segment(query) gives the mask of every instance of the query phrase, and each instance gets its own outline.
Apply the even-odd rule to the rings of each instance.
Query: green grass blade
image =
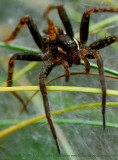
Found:
[[[91,125],[98,126],[102,126],[104,125],[100,122],[96,121],[89,121],[83,120],[85,121],[80,120],[76,120],[66,119],[54,119],[53,122],[59,124],[66,124],[81,125]],[[0,120],[0,126],[6,126],[15,125],[23,122],[23,120]],[[118,128],[118,124],[112,123],[107,122],[106,126],[112,128]],[[32,124],[43,124],[47,123],[47,120],[40,120],[42,121],[37,121]]]

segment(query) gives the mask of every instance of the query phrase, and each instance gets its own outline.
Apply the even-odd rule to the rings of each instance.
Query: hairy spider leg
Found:
[[[65,61],[61,60],[61,56],[60,58],[57,46],[57,41],[55,32],[55,28],[52,21],[48,18],[49,32],[49,53],[51,57],[51,59],[49,59],[45,66],[42,68],[40,76],[40,80],[39,85],[40,83],[40,89],[42,94],[43,100],[46,116],[47,119],[52,133],[54,139],[57,147],[58,152],[60,153],[60,150],[58,142],[56,133],[53,123],[51,119],[50,109],[48,100],[47,91],[46,87],[45,82],[46,77],[48,76],[54,66],[57,65],[62,64],[64,66],[66,74],[66,80],[68,80],[69,76],[68,63]]]
[[[62,4],[57,4],[59,5],[52,5],[47,8],[44,14],[45,17],[47,17],[47,16],[51,10],[56,9],[58,10],[58,15],[59,13],[60,19],[61,19],[67,34],[68,35],[72,38],[74,37],[74,33],[72,27],[72,26],[69,19],[64,7],[63,6]]]
[[[90,9],[84,12],[84,13],[82,17],[80,28],[80,41],[82,44],[86,44],[88,37],[89,28],[89,24],[90,14],[94,12],[98,12],[96,13],[100,12],[98,13],[103,12],[118,12],[118,8],[114,9],[115,8],[108,8],[110,9],[104,8],[94,8]]]
[[[80,30],[80,41],[82,44],[86,44],[87,40],[88,40],[89,24],[90,14],[94,12],[118,12],[118,11],[117,7],[116,9],[112,8],[108,9],[104,8],[92,8],[94,9],[90,9],[85,12],[84,13],[81,21]],[[104,77],[104,72],[102,59],[100,55],[99,54],[95,54],[94,58],[98,59],[97,60],[98,67],[100,78],[101,85],[102,91],[102,106],[103,122],[103,126],[105,129],[105,111],[106,95],[106,89]],[[115,36],[109,36],[109,37],[98,40],[89,45],[89,49],[91,50],[92,49],[98,50],[107,46],[113,43],[113,42],[117,42],[118,40],[118,38]]]
[[[101,86],[102,90],[102,107],[103,121],[103,125],[105,129],[105,111],[106,95],[106,88],[105,84],[104,75],[103,62],[101,57],[100,54],[96,53],[98,54],[93,55],[95,56],[93,57],[97,59],[98,68],[100,77]],[[89,50],[95,50],[95,51],[105,47],[115,42],[118,42],[118,37],[116,36],[108,36],[110,37],[106,37],[102,39],[98,40],[94,42],[89,45]],[[87,55],[90,56],[91,56],[92,59],[92,55]]]
[[[26,105],[24,101],[18,93],[14,91],[11,91],[11,93],[22,103],[23,107],[23,110],[24,108],[27,113],[28,111]]]
[[[11,87],[12,85],[13,72],[14,68],[14,61],[17,60],[33,61],[43,61],[48,59],[48,55],[47,53],[42,55],[33,53],[25,52],[23,53],[17,53],[12,56],[9,61],[8,68],[8,79],[7,84],[8,82],[8,87]],[[20,100],[23,105],[24,109],[27,111],[26,105],[22,99],[17,93],[13,91],[12,93]]]
[[[84,62],[85,69],[85,73],[89,73],[90,71],[90,64],[88,60],[88,58],[87,60],[84,56],[80,56],[80,57]]]
[[[7,43],[15,39],[15,38],[24,25],[26,23],[32,35],[34,40],[40,49],[45,52],[46,50],[46,44],[44,42],[43,38],[40,34],[38,30],[36,25],[34,23],[31,17],[29,16],[24,16],[26,17],[22,17],[19,23],[16,28],[10,36],[10,37],[2,42]],[[24,107],[25,105],[25,104],[23,100],[20,96],[19,94],[14,91],[12,93],[20,100],[23,105]],[[9,81],[8,83],[10,83]]]
[[[86,52],[81,49],[80,54],[83,54],[81,55],[85,58],[83,59],[85,63],[86,72],[84,73],[89,72],[90,68],[90,65],[87,59],[96,59],[97,61],[98,69],[99,73],[100,81],[102,92],[102,108],[103,122],[103,126],[105,129],[105,112],[106,96],[106,88],[105,84],[104,71],[102,58],[98,51],[97,51],[93,49],[88,48],[88,50]]]
[[[98,69],[99,73],[100,80],[102,92],[102,108],[103,122],[103,127],[104,129],[106,125],[105,118],[105,112],[106,98],[106,91],[105,78],[104,74],[103,61],[101,56],[97,51],[96,54],[94,56],[97,60]]]
[[[65,71],[65,75],[66,79],[65,78],[66,82],[69,80],[70,73],[69,70],[69,65],[67,61],[63,60],[62,59],[62,64],[64,67]]]
[[[34,23],[31,17],[30,16],[26,16],[21,18],[19,23],[8,39],[7,39],[1,42],[7,43],[15,39],[15,38],[24,25],[25,24],[27,24],[28,27],[35,42],[41,50],[45,52],[46,50],[46,44],[44,42],[43,38],[40,34],[37,27]]]
[[[52,21],[48,18],[49,32],[49,50],[52,58],[55,62],[57,64],[62,64],[65,70],[65,80],[68,81],[69,79],[69,74],[70,76],[69,69],[69,65],[67,61],[63,60],[62,61],[58,51],[57,42],[55,30],[55,27]]]
[[[89,48],[92,49],[98,50],[103,48],[115,42],[118,42],[118,36],[109,36],[104,38],[103,38],[95,41],[89,45]]]
[[[42,94],[44,105],[46,116],[47,119],[52,133],[53,135],[54,140],[55,140],[58,152],[60,153],[60,150],[58,142],[56,133],[53,123],[51,119],[51,116],[49,104],[47,95],[47,91],[45,83],[45,80],[48,75],[51,71],[54,66],[55,66],[55,62],[48,60],[48,61],[44,67],[42,68],[40,76],[40,80],[39,85],[40,83],[40,89]]]
[[[105,115],[105,108],[106,90],[104,76],[103,64],[102,59],[100,55],[101,54],[96,54],[95,57],[97,60],[99,72],[101,84],[102,92],[103,90],[102,99],[102,111],[104,117]],[[107,37],[106,37],[96,41],[89,45],[89,49],[92,50],[90,49],[98,50],[107,46],[115,42],[118,42],[118,37],[116,36],[109,36]],[[105,128],[105,116],[103,119],[104,126]]]

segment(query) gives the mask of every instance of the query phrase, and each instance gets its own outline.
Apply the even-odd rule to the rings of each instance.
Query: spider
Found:
[[[45,35],[41,35],[38,30],[31,17],[30,16],[26,16],[22,18],[16,28],[10,36],[10,37],[2,42],[7,43],[14,39],[18,33],[24,25],[25,24],[27,25],[33,38],[35,42],[38,46],[43,52],[45,54],[39,54],[26,52],[18,53],[15,54],[10,58],[8,66],[8,87],[12,87],[12,80],[14,65],[14,61],[16,60],[33,61],[47,61],[45,65],[42,67],[39,79],[39,84],[43,99],[45,112],[47,120],[49,124],[54,140],[55,140],[58,152],[60,153],[60,149],[56,133],[55,128],[52,121],[51,116],[47,93],[45,82],[45,81],[47,77],[50,73],[53,68],[57,65],[63,65],[63,66],[65,70],[65,80],[67,81],[69,80],[69,76],[70,74],[69,69],[72,65],[73,64],[79,65],[81,58],[85,63],[85,73],[89,73],[90,69],[90,64],[88,60],[89,59],[96,59],[97,61],[98,68],[102,93],[102,105],[103,125],[104,129],[105,127],[105,113],[106,93],[106,89],[105,82],[103,65],[103,61],[101,55],[100,55],[98,50],[107,46],[115,42],[118,42],[118,37],[116,36],[111,36],[98,40],[87,46],[86,43],[88,39],[89,23],[90,14],[94,12],[118,12],[118,8],[114,9],[115,8],[93,8],[86,11],[83,14],[80,26],[80,40],[74,38],[74,34],[73,29],[67,14],[62,4],[57,4],[59,5],[52,5],[48,7],[44,13],[44,16],[47,20],[48,24],[48,28],[44,30]],[[64,32],[61,28],[60,28],[54,25],[52,21],[49,17],[48,15],[52,9],[57,9],[60,18],[64,26],[65,30]],[[15,95],[24,105],[24,103],[21,97],[15,92],[12,93]]]

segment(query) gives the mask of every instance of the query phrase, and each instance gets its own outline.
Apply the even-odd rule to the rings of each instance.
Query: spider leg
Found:
[[[45,17],[47,17],[47,16],[51,10],[56,9],[58,10],[58,15],[59,13],[60,19],[61,19],[66,31],[67,35],[69,35],[72,39],[74,37],[74,33],[72,27],[72,26],[69,19],[67,14],[62,4],[57,4],[59,5],[52,5],[47,8],[44,14]]]
[[[80,52],[82,54],[83,53],[83,55],[85,59],[89,59],[87,58],[92,59],[94,59],[94,57],[97,61],[98,68],[100,80],[102,92],[102,108],[103,122],[103,126],[105,129],[105,112],[106,98],[106,90],[105,79],[104,74],[103,61],[101,56],[98,51],[94,50],[90,50],[89,46],[88,49],[86,52],[83,52],[82,53]],[[86,61],[84,61],[88,63],[87,64],[89,63]]]
[[[48,58],[48,54],[47,53],[42,55],[38,54],[37,54],[26,52],[22,53],[17,53],[12,56],[9,61],[8,68],[8,82],[7,80],[8,84],[8,87],[11,87],[12,85],[12,79],[13,75],[14,63],[15,60],[20,60],[35,61],[41,61],[49,59]],[[17,93],[13,91],[12,93],[20,100],[24,107],[27,112],[27,109],[25,104],[23,100],[18,94],[19,93]]]
[[[69,66],[67,61],[63,60],[60,59],[58,50],[57,45],[57,43],[55,31],[53,22],[48,18],[49,30],[49,36],[50,40],[49,38],[49,44],[50,52],[52,55],[54,61],[58,64],[62,64],[63,65],[65,70],[66,80],[67,82],[69,79],[69,74],[70,76],[69,70]]]
[[[85,69],[85,73],[89,73],[90,71],[90,64],[88,60],[83,56],[81,56],[81,58],[84,62]]]
[[[90,9],[85,12],[84,13],[82,17],[80,29],[80,41],[82,44],[86,44],[88,38],[89,26],[89,22],[90,14],[94,12],[100,12],[98,13],[103,12],[118,12],[118,8],[108,8],[110,9],[104,8],[94,8]]]
[[[97,60],[98,69],[99,73],[101,86],[102,92],[102,108],[103,122],[103,126],[105,129],[106,124],[105,123],[105,111],[106,97],[106,92],[105,79],[104,74],[103,61],[101,55],[98,53],[97,52],[94,56]]]
[[[9,38],[3,41],[5,43],[7,43],[15,39],[15,38],[24,25],[24,24],[28,24],[27,25],[32,35],[35,42],[42,51],[45,51],[46,49],[46,44],[44,42],[43,38],[40,34],[38,30],[36,25],[34,23],[31,17],[29,16],[24,16],[26,17],[22,17],[19,23],[15,29],[9,37]]]
[[[106,90],[104,76],[103,62],[101,57],[100,54],[96,53],[98,54],[95,54],[94,56],[97,60],[99,72],[101,84],[102,92],[103,92],[102,95],[102,107],[103,121],[103,125],[105,129],[105,111],[106,95]],[[102,39],[96,41],[89,45],[89,50],[98,50],[107,46],[115,42],[118,42],[118,37],[116,36],[108,36],[110,37],[106,37]]]
[[[69,80],[69,75],[70,75],[68,62],[64,60],[62,60],[62,65],[64,66],[66,79],[65,78],[66,82]]]
[[[14,96],[18,99],[19,99],[19,100],[22,104],[24,109],[25,109],[26,112],[28,112],[26,105],[24,101],[17,92],[13,91],[11,91]]]
[[[116,36],[108,36],[110,37],[106,37],[96,41],[89,45],[89,48],[92,49],[98,50],[107,46],[115,42],[118,42],[118,37]]]
[[[40,88],[43,98],[44,105],[46,116],[47,119],[52,133],[53,135],[54,140],[55,140],[58,152],[60,153],[60,151],[59,144],[58,144],[56,132],[52,121],[51,118],[50,110],[49,105],[47,94],[47,88],[46,90],[45,80],[48,75],[51,71],[52,69],[55,65],[55,63],[51,61],[48,61],[46,65],[45,66],[44,68],[43,66],[40,76]]]

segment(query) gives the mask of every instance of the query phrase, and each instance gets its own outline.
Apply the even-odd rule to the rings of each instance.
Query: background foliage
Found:
[[[0,139],[0,160],[21,159],[32,159],[36,160],[41,158],[45,160],[59,159],[87,159],[96,159],[108,159],[108,155],[112,159],[117,156],[118,146],[117,133],[118,135],[118,129],[107,127],[104,131],[102,126],[96,126],[102,122],[101,107],[93,108],[88,108],[65,113],[53,117],[53,120],[65,120],[60,124],[55,124],[55,125],[59,138],[62,154],[59,156],[47,122],[39,124],[33,124],[20,129]],[[56,4],[53,0],[38,1],[34,0],[23,1],[13,0],[0,0],[0,40],[3,40],[8,37],[18,23],[20,18],[26,15],[31,15],[33,19],[36,23],[40,31],[40,32],[47,26],[47,22],[42,19],[43,11],[51,4]],[[8,127],[6,125],[21,121],[44,114],[44,111],[42,99],[40,92],[35,96],[28,106],[29,113],[18,114],[22,106],[20,102],[9,92],[3,92],[0,96],[0,118],[1,122],[0,131]],[[57,92],[49,91],[48,94],[51,111],[55,111],[86,104],[101,102],[101,94],[84,93],[74,92],[65,92],[61,91]],[[87,9],[95,7],[110,7],[116,2],[115,6],[111,7],[118,7],[118,1],[113,1],[108,4],[103,1],[97,0],[83,0],[65,1],[59,0],[55,2],[59,2],[63,3],[71,20],[74,30],[74,32],[77,36],[79,30],[82,13]],[[54,86],[78,86],[100,88],[99,76],[78,75],[80,76],[71,76],[70,81],[66,84],[64,77],[51,83]],[[15,86],[31,86],[38,85],[40,69],[44,63],[40,63],[35,67],[31,69],[16,81],[14,83]],[[117,45],[112,45],[100,51],[104,61],[104,66],[117,71],[118,69],[118,52]],[[7,79],[8,61],[11,54],[21,51],[1,47],[0,50],[0,80],[1,86]],[[38,49],[31,36],[26,26],[25,26],[14,41],[10,42],[10,45],[19,45],[23,47],[28,47]],[[94,27],[98,22],[105,21],[105,19],[112,17],[116,15],[116,13],[96,13],[91,15],[91,27]],[[107,107],[106,112],[106,121],[115,124],[118,122],[118,112],[117,107]],[[88,44],[100,38],[99,36],[117,35],[118,27],[107,31],[101,32],[101,35],[96,34],[89,37]],[[118,90],[118,80],[106,78],[107,89]],[[58,66],[51,73],[47,81],[64,73],[63,66]],[[55,9],[50,15],[51,19],[53,20],[54,24],[63,28],[62,24]],[[18,73],[22,68],[29,64],[29,62],[23,62],[15,62],[15,68],[14,73]],[[22,97],[26,100],[35,92],[19,92]],[[84,66],[72,66],[71,72],[75,71],[78,72],[84,70]],[[117,97],[113,96],[107,95],[107,102],[117,102]],[[95,126],[89,125],[89,122],[97,122]],[[82,122],[82,126],[73,122]],[[91,63],[96,63],[96,61],[92,59]],[[92,72],[98,72],[94,69],[91,69]],[[112,25],[117,24],[117,21],[112,23]],[[7,124],[2,122],[7,120]],[[84,121],[88,123],[84,125]],[[71,124],[67,121],[70,120]]]

